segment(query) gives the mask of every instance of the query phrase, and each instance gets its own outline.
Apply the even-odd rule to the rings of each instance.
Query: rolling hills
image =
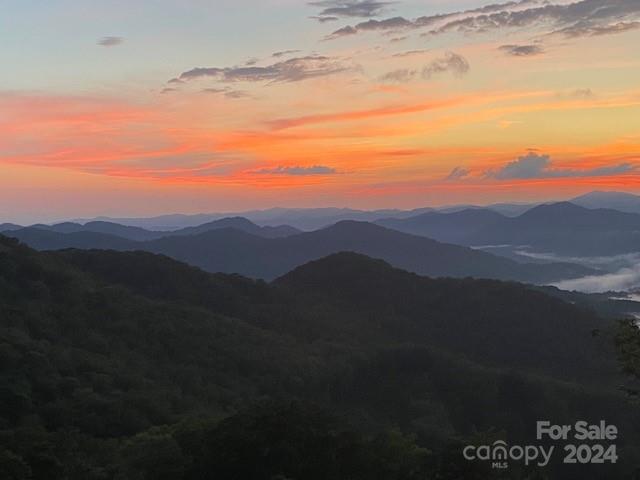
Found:
[[[271,280],[304,263],[341,251],[352,251],[383,259],[397,267],[428,276],[476,277],[544,283],[587,275],[594,270],[571,264],[524,264],[460,246],[441,243],[430,239],[403,233],[365,222],[343,221],[325,229],[279,238],[264,238],[232,228],[215,229],[194,235],[175,235],[144,242],[136,242],[117,237],[84,232],[63,234],[31,228],[7,233],[38,249],[45,250],[70,248],[128,250],[142,250],[166,255],[212,272],[237,273],[255,278]]]
[[[489,210],[466,210],[450,214],[438,213],[429,213],[401,220],[393,219],[380,220],[379,224],[408,233],[423,235],[436,239],[469,246],[503,245],[518,246],[526,246],[534,250],[572,256],[606,256],[634,252],[640,250],[640,215],[609,209],[589,209],[567,202],[537,206],[516,217],[506,217]]]
[[[424,461],[412,467],[416,477],[392,476],[387,478],[455,477],[458,440],[484,432],[505,430],[512,441],[524,440],[538,417],[570,422],[577,417],[596,420],[606,411],[608,421],[624,426],[626,434],[619,444],[622,461],[609,476],[618,477],[632,468],[638,416],[617,388],[617,370],[609,339],[613,322],[519,284],[467,279],[429,279],[393,268],[385,262],[350,253],[340,253],[303,265],[270,284],[233,275],[207,273],[163,256],[140,252],[70,250],[41,253],[0,236],[0,360],[4,368],[0,381],[0,465],[27,472],[34,479],[158,478],[158,468],[178,479],[199,478],[243,468],[234,455],[262,450],[268,446],[294,452],[325,431],[343,432],[328,443],[354,447],[349,438],[370,449],[383,447],[382,439],[394,434],[395,448],[379,455],[399,455],[404,465],[414,448],[426,448]],[[269,467],[291,474],[320,460],[322,450],[310,449],[293,463],[274,456]],[[337,424],[312,408],[291,406],[311,403],[350,422]],[[331,455],[341,469],[361,468],[356,458]],[[261,407],[258,413],[245,408],[260,399],[277,403]],[[493,479],[493,472],[480,470],[474,478]],[[398,437],[392,427],[417,436]],[[396,463],[388,461],[377,468],[389,468]],[[377,440],[359,432],[375,432]]]

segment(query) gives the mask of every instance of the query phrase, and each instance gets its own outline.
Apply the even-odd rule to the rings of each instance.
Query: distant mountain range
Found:
[[[535,250],[569,256],[606,256],[640,251],[640,215],[611,209],[589,209],[567,202],[537,206],[516,217],[508,217],[487,209],[470,209],[452,213],[429,212],[421,215],[404,219],[386,219],[378,221],[378,224],[407,233],[421,235],[442,241],[470,246],[508,245],[529,247]]]
[[[151,230],[172,231],[189,227],[197,227],[204,224],[228,218],[243,218],[260,225],[271,226],[290,225],[301,230],[314,230],[331,225],[343,220],[371,221],[385,217],[403,218],[434,210],[430,208],[421,208],[410,210],[389,209],[368,211],[345,208],[272,208],[272,209],[248,211],[237,213],[218,213],[189,215],[181,214],[165,215],[147,218],[122,218],[100,217],[96,220],[131,226],[136,226]],[[77,220],[78,223],[86,223],[92,221],[87,219]]]
[[[222,212],[198,214],[173,214],[150,217],[101,217],[75,220],[69,223],[83,225],[90,223],[113,223],[125,226],[137,227],[153,231],[174,231],[189,227],[194,227],[232,217],[241,217],[261,226],[274,226],[289,225],[299,230],[310,231],[332,225],[343,220],[351,220],[373,222],[384,219],[404,219],[430,212],[453,213],[465,210],[490,210],[508,217],[518,216],[543,203],[499,203],[481,206],[470,204],[454,205],[438,207],[426,207],[407,210],[397,209],[362,210],[346,208],[274,208],[231,213]],[[640,213],[640,196],[619,192],[607,192],[595,191],[566,201],[588,208],[607,208],[632,213]],[[0,224],[0,231],[11,230],[21,226],[13,224]]]
[[[57,250],[66,248],[128,250],[143,250],[166,255],[212,272],[237,273],[256,278],[273,279],[298,266],[321,257],[343,251],[351,251],[383,259],[396,267],[435,277],[463,277],[490,278],[537,283],[546,283],[593,274],[593,270],[568,263],[540,264],[525,264],[461,246],[442,243],[431,239],[404,233],[366,222],[343,221],[325,229],[277,238],[267,238],[239,229],[243,227],[273,234],[274,230],[267,227],[250,227],[248,220],[231,219],[216,226],[224,225],[228,228],[201,228],[178,231],[171,235],[151,240],[139,241],[110,234],[83,231],[66,233],[31,227],[4,233],[40,250]],[[282,227],[278,232],[292,230]]]
[[[302,233],[298,229],[285,225],[261,227],[242,217],[230,217],[195,226],[172,231],[154,231],[132,226],[103,221],[94,221],[83,224],[74,222],[65,222],[52,225],[37,224],[29,227],[23,227],[13,224],[0,224],[0,232],[8,233],[20,230],[34,241],[39,238],[48,241],[55,242],[57,237],[53,235],[46,236],[41,233],[42,231],[65,234],[81,234],[85,235],[75,235],[75,241],[80,249],[83,242],[98,238],[94,234],[103,234],[109,236],[115,236],[125,239],[137,241],[145,241],[157,239],[167,236],[180,236],[193,235],[226,228],[232,228],[266,238],[275,238]]]
[[[640,214],[640,196],[622,192],[598,191],[594,191],[570,200],[570,202],[583,207],[592,209],[603,208],[618,210],[623,212]]]

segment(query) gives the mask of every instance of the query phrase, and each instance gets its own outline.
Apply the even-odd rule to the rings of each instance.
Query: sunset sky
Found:
[[[142,215],[226,211],[282,206],[416,207],[447,204],[562,199],[592,190],[640,191],[640,0],[518,1],[496,4],[496,0],[317,1],[289,0],[3,0],[0,24],[0,55],[4,66],[0,80],[0,221],[32,222],[101,215]]]

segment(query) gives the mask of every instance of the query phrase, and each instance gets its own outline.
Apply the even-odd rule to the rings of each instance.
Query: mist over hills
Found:
[[[339,251],[352,251],[384,259],[394,266],[425,275],[506,279],[537,283],[545,283],[570,278],[575,278],[594,273],[593,269],[565,263],[543,264],[523,264],[501,257],[459,246],[441,243],[430,239],[407,234],[365,222],[343,221],[325,229],[278,238],[264,238],[233,228],[211,229],[196,235],[172,235],[149,241],[138,242],[108,235],[84,232],[60,233],[31,228],[6,233],[40,250],[57,250],[67,248],[130,250],[143,250],[166,255],[212,272],[238,273],[255,278],[273,279],[304,263]],[[232,224],[238,224],[237,218]]]

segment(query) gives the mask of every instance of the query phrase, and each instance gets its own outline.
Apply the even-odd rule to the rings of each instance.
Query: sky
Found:
[[[563,199],[593,190],[640,191],[640,0],[518,0],[505,2],[469,0],[136,0],[3,0],[0,21],[0,57],[4,66],[0,82],[0,221],[29,222],[104,215],[125,216],[246,210],[255,208],[341,206],[360,208],[407,208],[465,203],[481,204]]]

